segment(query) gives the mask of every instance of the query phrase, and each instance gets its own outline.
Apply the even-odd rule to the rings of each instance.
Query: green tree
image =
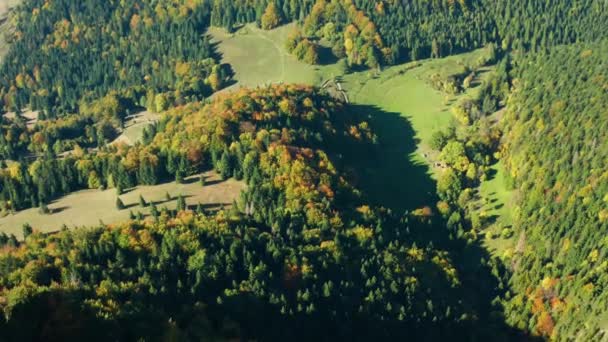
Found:
[[[187,206],[186,201],[183,195],[181,193],[178,197],[177,201],[177,205],[176,207],[178,211],[182,211],[187,209]]]
[[[23,223],[22,230],[24,239],[25,239],[33,233],[33,229],[31,225],[29,223],[25,223],[24,225]]]
[[[140,195],[139,198],[139,203],[140,207],[143,207],[141,208],[148,206],[148,204],[142,195]]]
[[[219,172],[222,179],[228,179],[232,174],[232,166],[231,157],[229,152],[226,148],[222,154],[221,158],[218,164],[218,172]]]
[[[117,210],[121,210],[125,209],[125,206],[123,202],[120,198],[121,197],[117,197],[116,202],[116,206]]]

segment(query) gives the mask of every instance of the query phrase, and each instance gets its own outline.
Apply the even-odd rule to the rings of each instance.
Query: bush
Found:
[[[514,234],[513,230],[509,228],[504,228],[501,233],[501,237],[504,239],[508,239],[512,237]]]

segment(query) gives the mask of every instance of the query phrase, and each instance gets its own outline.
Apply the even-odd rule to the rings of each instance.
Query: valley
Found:
[[[0,2],[0,338],[4,341],[383,341],[604,341],[608,336],[608,237],[608,184],[605,110],[608,105],[608,26],[608,4],[601,0],[577,1],[551,0],[501,1],[227,0],[120,0],[9,0]]]

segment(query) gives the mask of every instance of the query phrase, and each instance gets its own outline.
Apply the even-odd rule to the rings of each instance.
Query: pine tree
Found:
[[[187,209],[187,205],[184,196],[180,194],[178,197],[177,202],[177,207],[176,207],[178,211],[182,211]]]
[[[23,235],[24,239],[25,239],[33,233],[33,229],[31,225],[28,223],[24,223],[22,227]]]
[[[139,198],[139,203],[140,207],[143,207],[141,208],[148,206],[148,204],[142,195],[140,195]]]
[[[197,205],[196,209],[196,213],[200,215],[204,214],[205,213],[203,205],[199,202]]]
[[[159,212],[157,207],[156,204],[152,203],[151,202],[151,207],[150,212],[151,216],[156,220],[157,220],[159,216]]]
[[[116,202],[116,207],[118,210],[122,210],[125,209],[125,206],[123,202],[120,198],[121,197],[117,197]]]
[[[39,212],[40,214],[45,215],[50,214],[50,211],[48,207],[45,203],[43,203],[40,205]]]
[[[218,168],[218,172],[219,172],[222,179],[228,179],[231,175],[232,174],[231,161],[230,155],[227,149],[225,149],[223,153],[219,162]]]

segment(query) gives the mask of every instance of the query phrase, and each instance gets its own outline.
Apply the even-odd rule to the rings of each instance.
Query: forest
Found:
[[[347,151],[373,149],[375,136],[364,120],[364,113],[349,113],[343,104],[311,88],[287,85],[239,92],[217,98],[209,105],[192,104],[177,108],[161,122],[149,147],[171,155],[187,154],[187,168],[215,167],[221,175],[246,179],[248,189],[233,209],[210,216],[199,208],[177,212],[160,211],[147,218],[120,225],[52,234],[28,233],[24,243],[5,242],[9,252],[0,256],[2,286],[9,301],[4,310],[9,318],[4,327],[12,340],[55,340],[67,338],[128,339],[136,335],[151,338],[164,334],[196,340],[208,336],[274,339],[287,336],[296,339],[335,337],[341,339],[384,338],[417,334],[422,338],[438,338],[456,330],[463,336],[488,336],[500,322],[487,317],[486,309],[461,298],[469,297],[449,252],[433,246],[460,242],[428,239],[426,231],[433,228],[432,218],[408,214],[398,215],[365,204],[365,197],[339,166],[347,161],[331,160]],[[24,316],[33,305],[45,307],[38,320],[28,320],[33,329],[24,328]],[[413,327],[427,327],[416,334]]]
[[[175,182],[209,171],[245,183],[246,188],[228,209],[210,210],[180,195],[175,210],[139,200],[151,213],[134,215],[126,222],[43,233],[24,223],[23,238],[0,232],[0,341],[145,340],[159,341],[242,340],[497,340],[599,340],[605,337],[608,323],[605,233],[608,219],[604,135],[608,90],[608,30],[606,1],[368,0],[105,0],[25,0],[9,17],[15,29],[6,36],[10,46],[0,69],[0,217],[33,207],[48,215],[51,202],[80,189],[116,190],[116,207],[125,208],[119,196],[138,186]],[[482,48],[479,60],[426,80],[444,99],[452,122],[434,133],[426,154],[436,155],[432,204],[400,212],[374,202],[365,187],[366,170],[384,148],[377,108],[353,103],[316,85],[276,84],[222,91],[238,82],[206,30],[218,26],[235,35],[247,24],[269,31],[288,23],[294,29],[280,45],[296,59],[316,67],[336,63],[344,73],[367,73],[371,79],[394,65],[406,65],[399,73],[406,73],[424,59],[439,59]],[[507,187],[514,192],[513,225],[501,227],[500,236],[515,240],[501,255],[492,254],[482,243],[491,220],[476,204],[478,191],[499,161],[505,166]],[[134,114],[145,111],[159,115],[133,144],[114,143]],[[404,132],[404,139],[417,139],[414,132]],[[409,190],[403,197],[426,196]]]
[[[552,49],[547,53],[529,56],[521,60],[517,69],[517,85],[509,102],[505,121],[506,143],[502,148],[510,175],[520,195],[518,230],[520,241],[509,260],[513,268],[513,283],[517,292],[507,303],[511,323],[523,328],[535,329],[547,337],[557,336],[561,339],[580,338],[587,340],[599,339],[606,321],[607,294],[605,233],[607,216],[606,201],[608,175],[604,169],[607,150],[604,136],[606,106],[608,102],[608,42],[604,40],[593,44],[580,44]],[[577,329],[584,323],[586,330]]]

